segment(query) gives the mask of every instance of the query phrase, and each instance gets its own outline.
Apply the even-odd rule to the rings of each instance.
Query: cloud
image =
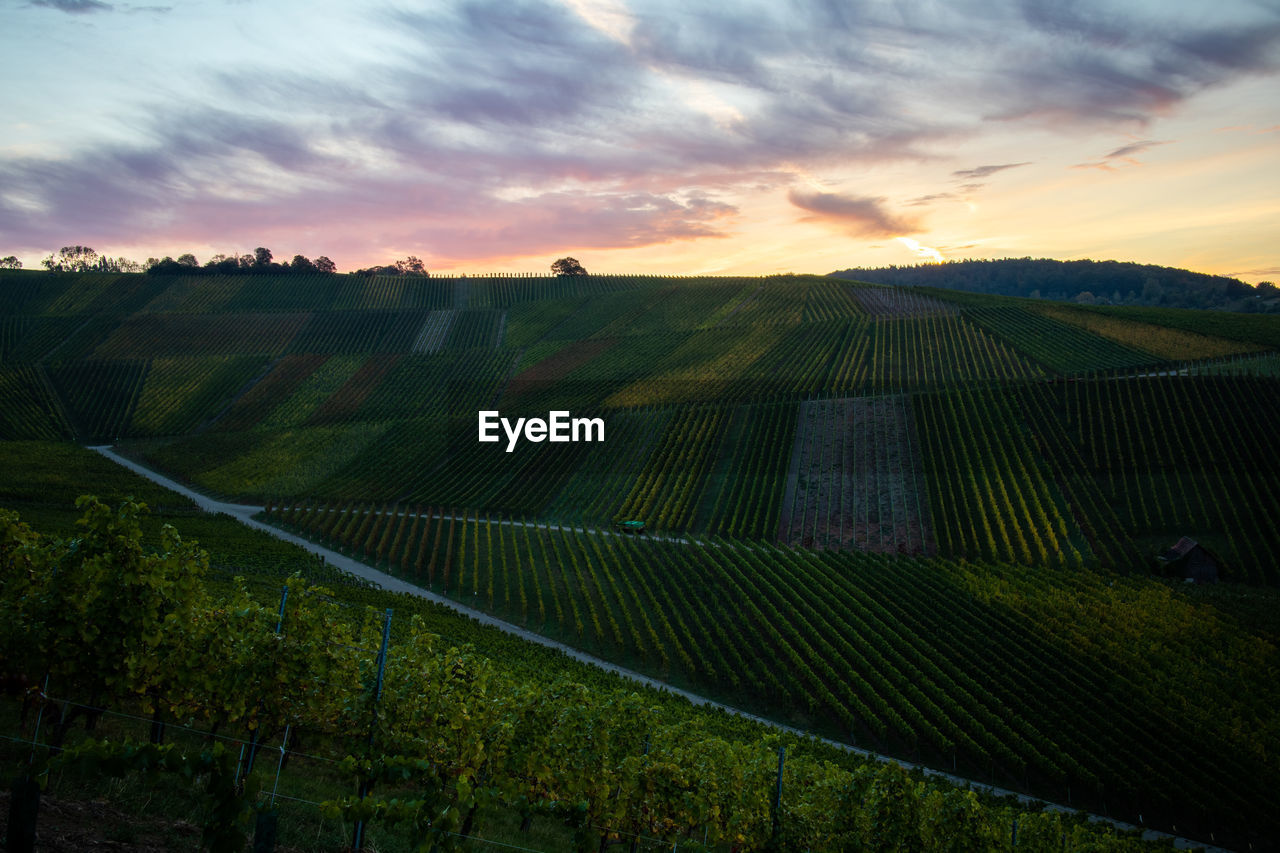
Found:
[[[1277,64],[1276,45],[1280,37],[1280,23],[1273,20],[1259,25],[1240,25],[1220,27],[1191,33],[1174,41],[1178,48],[1186,54],[1199,60],[1209,66],[1248,72],[1273,70]]]
[[[86,14],[104,11],[112,11],[113,5],[96,0],[30,0],[30,5],[40,7],[55,9],[70,14]]]
[[[1119,147],[1104,155],[1102,160],[1098,161],[1075,164],[1069,168],[1078,169],[1093,169],[1110,172],[1117,170],[1117,163],[1121,163],[1131,166],[1139,166],[1143,164],[1136,159],[1137,155],[1153,147],[1170,144],[1170,141],[1148,140],[1141,140]]]
[[[805,192],[793,189],[788,196],[789,201],[794,205],[813,214],[805,219],[811,221],[828,221],[842,224],[852,234],[865,237],[894,237],[918,232],[921,228],[915,219],[894,215],[884,208],[884,198],[855,197],[815,191]]]
[[[21,208],[0,196],[0,229],[21,245],[50,246],[67,242],[69,234],[90,245],[135,243],[139,237],[172,246],[173,254],[193,244],[214,243],[231,248],[268,244],[288,253],[329,254],[346,268],[388,258],[392,249],[416,252],[436,264],[554,252],[566,245],[584,248],[626,248],[724,236],[723,223],[738,211],[710,194],[603,189],[531,193],[509,200],[499,196],[500,180],[473,182],[481,164],[463,154],[442,149],[427,155],[434,169],[364,175],[360,181],[334,181],[332,156],[311,151],[291,129],[266,122],[240,124],[215,115],[196,122],[206,134],[171,130],[160,144],[146,151],[120,147],[77,161],[0,163],[0,183],[20,197],[38,193],[42,209]],[[531,172],[510,159],[511,175]],[[280,191],[281,175],[290,177],[290,191]],[[306,231],[308,244],[299,246],[298,233]]]
[[[1143,152],[1153,147],[1161,145],[1169,144],[1168,141],[1144,140],[1145,141],[1134,142],[1116,149],[1109,153],[1103,156],[1107,159],[1115,159],[1117,158],[1129,160],[1135,155]]]
[[[46,156],[0,155],[0,230],[26,245],[60,246],[72,233],[79,242],[170,238],[186,242],[296,233],[368,254],[400,241],[419,241],[443,258],[547,250],[559,236],[577,246],[635,246],[718,237],[733,227],[736,198],[792,185],[795,174],[863,168],[886,162],[942,160],[955,143],[1030,125],[1069,134],[1119,123],[1143,124],[1207,89],[1279,68],[1280,23],[1272,10],[1223,0],[1231,14],[1169,23],[1172,12],[1089,0],[961,0],[907,16],[894,4],[704,4],[658,0],[635,5],[589,4],[542,0],[455,0],[408,12],[400,5],[371,8],[341,41],[297,40],[302,48],[251,64],[237,57],[201,73],[185,110],[149,94],[111,105],[111,117],[137,135],[130,141],[90,142]],[[891,237],[918,232],[919,219],[890,209],[884,199],[792,190],[788,198],[812,219],[832,222],[862,236]],[[956,170],[948,190],[907,201],[912,208],[977,190],[986,177],[1028,164],[1009,161]],[[162,10],[85,0],[33,0],[64,12]],[[1133,142],[1078,168],[1113,168],[1157,141]],[[247,5],[240,26],[254,28],[258,6]]]
[[[933,193],[918,197],[906,203],[910,206],[921,206],[936,201],[950,200],[958,197],[956,193],[948,192],[942,192],[940,193]]]
[[[994,165],[986,165],[964,170],[959,170],[952,172],[953,176],[961,179],[972,180],[981,179],[1002,171],[1031,164],[1029,160],[1024,162]]]
[[[1049,0],[1022,0],[1012,6],[1022,21],[1001,20],[1006,46],[992,46],[991,58],[1000,65],[1014,58],[1018,66],[1006,66],[1010,76],[993,80],[991,118],[1038,122],[1055,126],[1087,122],[1101,125],[1121,123],[1145,124],[1199,93],[1247,75],[1274,73],[1280,66],[1280,15],[1261,5],[1224,3],[1212,18],[1195,14],[1194,5],[1143,8],[1127,4]]]

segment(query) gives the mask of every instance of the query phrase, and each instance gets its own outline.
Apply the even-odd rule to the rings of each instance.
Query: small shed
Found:
[[[1170,572],[1198,583],[1214,583],[1218,581],[1219,568],[1218,561],[1206,548],[1190,538],[1184,536],[1171,548],[1159,555],[1156,559]]]

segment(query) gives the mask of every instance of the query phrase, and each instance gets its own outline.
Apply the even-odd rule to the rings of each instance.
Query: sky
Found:
[[[1036,257],[1133,261],[1280,282],[1280,0],[954,0],[950,2],[858,0],[441,0],[425,3],[169,0],[158,5],[90,0],[0,0],[0,256],[14,254],[29,268],[63,245],[87,245],[115,257],[242,254],[266,245],[278,258],[329,256],[344,271],[415,255],[434,273],[548,272],[552,260],[572,255],[592,273],[743,274],[799,273],[964,258]]]

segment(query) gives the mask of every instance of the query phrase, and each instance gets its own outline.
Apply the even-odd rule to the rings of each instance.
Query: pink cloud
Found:
[[[885,207],[883,198],[865,198],[813,191],[805,192],[793,189],[787,197],[793,205],[810,212],[811,216],[805,217],[806,221],[827,221],[841,224],[853,235],[866,237],[889,237],[916,233],[921,230],[918,220],[889,212]]]

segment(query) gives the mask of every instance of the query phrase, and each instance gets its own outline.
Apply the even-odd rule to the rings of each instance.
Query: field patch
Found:
[[[261,427],[267,429],[294,427],[301,425],[340,388],[348,381],[365,360],[362,355],[337,355],[331,357],[311,373],[287,399],[283,399],[260,423]]]
[[[311,315],[304,328],[299,331],[290,348],[291,352],[337,353],[407,352],[422,328],[423,313],[380,310],[322,312]]]
[[[617,339],[605,338],[594,338],[565,345],[549,357],[544,358],[516,375],[508,387],[508,393],[514,398],[520,396],[521,390],[526,385],[535,387],[543,383],[553,382],[564,378],[578,368],[594,359],[617,343]]]
[[[483,350],[446,351],[434,355],[408,354],[398,358],[394,366],[370,392],[360,407],[357,417],[364,420],[395,420],[453,413],[468,413],[474,426],[475,413],[479,408],[490,407],[510,368],[512,357],[511,352]]]
[[[809,401],[800,405],[778,532],[781,543],[808,548],[857,550],[882,553],[930,554],[935,550],[924,487],[925,483],[910,403],[904,396],[883,396]]]
[[[1055,372],[1062,374],[1095,370],[1120,369],[1159,363],[1159,357],[1040,313],[1020,307],[966,308],[965,316]]]
[[[252,427],[295,391],[300,384],[329,357],[322,355],[309,354],[305,355],[287,355],[274,362],[264,376],[233,400],[225,413],[219,418],[217,429],[225,431],[233,431]]]
[[[442,309],[429,311],[414,342],[412,351],[416,353],[434,353],[442,349],[449,333],[459,313],[452,309]]]
[[[471,309],[457,312],[456,316],[450,327],[443,346],[455,350],[476,349],[483,348],[496,349],[500,343],[501,328],[504,324],[504,312],[491,309]]]
[[[113,359],[203,355],[276,354],[284,350],[307,321],[306,314],[144,314],[131,317],[113,331],[96,349],[95,357]]]
[[[0,419],[0,439],[53,439],[70,437],[71,431],[66,415],[44,369],[37,365],[22,365],[9,367],[0,366]]]
[[[785,330],[776,327],[760,328],[747,327],[718,329],[695,332],[663,354],[662,358],[651,365],[648,376],[632,383],[611,395],[605,403],[609,406],[637,406],[667,403],[693,403],[724,399],[743,373],[768,352],[783,335]]]
[[[25,441],[0,441],[0,469],[6,473],[0,480],[0,505],[7,508],[39,506],[54,507],[66,512],[82,494],[91,493],[112,506],[129,497],[145,503],[154,511],[197,509],[191,500],[135,474],[97,453],[67,442]]]
[[[870,338],[860,376],[860,384],[870,393],[884,394],[992,379],[1014,380],[1045,376],[1043,368],[988,332],[960,316],[934,315],[915,318],[882,318],[868,324]]]
[[[372,356],[366,361],[333,393],[324,402],[314,413],[311,419],[313,423],[329,423],[342,421],[351,418],[402,357],[398,355],[384,356]]]
[[[114,441],[126,432],[147,371],[148,363],[138,360],[100,361],[100,360],[73,362],[52,367],[49,372],[52,381],[67,409],[78,440],[88,441]]]
[[[189,481],[216,494],[251,501],[262,501],[281,494],[305,494],[343,467],[386,430],[385,425],[358,423],[333,426],[299,428],[272,432],[209,433],[180,440],[149,452],[147,461],[178,472]]]
[[[1185,535],[1211,548],[1224,578],[1271,585],[1280,582],[1280,529],[1274,521],[1280,512],[1280,466],[1268,443],[1256,437],[1273,435],[1280,426],[1280,387],[1274,379],[1249,376],[1164,376],[1108,380],[1030,384],[1018,389],[1018,405],[1102,564],[1110,568],[1154,568],[1153,557]]]
[[[1215,358],[1264,349],[1260,345],[1218,338],[1183,329],[1176,329],[1065,306],[1043,304],[1034,306],[1036,311],[1057,320],[1082,328],[1123,345],[1165,359],[1175,361]]]
[[[940,314],[959,314],[959,306],[928,296],[897,288],[883,287],[862,287],[854,286],[851,290],[852,296],[865,311],[874,317],[887,317],[894,318],[917,317]]]
[[[1049,480],[1037,448],[1037,434],[1029,430],[1009,396],[987,387],[964,391],[952,390],[914,396],[913,407],[929,491],[929,503],[940,555],[1018,563],[1026,566],[1074,568],[1083,564],[1090,548],[1080,541],[1068,502]],[[1034,391],[1051,386],[1047,383],[1023,383],[1020,388]]]
[[[141,309],[141,313],[211,313],[224,310],[251,280],[248,276],[214,276],[201,275],[177,278],[153,298]],[[255,286],[259,283],[253,280]]]
[[[384,276],[362,277],[348,276],[343,286],[338,292],[332,307],[336,310],[353,309],[388,309],[400,307],[406,280],[403,276]]]
[[[134,436],[175,435],[188,432],[219,411],[241,387],[263,369],[266,359],[261,356],[224,356],[197,358],[157,358],[150,362],[128,433]]]

